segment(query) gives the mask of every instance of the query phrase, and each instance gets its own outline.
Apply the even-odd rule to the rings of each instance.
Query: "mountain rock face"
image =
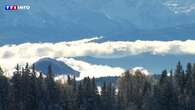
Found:
[[[30,10],[7,11],[2,8],[0,10],[1,13],[0,18],[0,44],[9,43],[18,43],[30,41],[32,42],[49,41],[55,42],[63,40],[71,40],[78,39],[82,37],[90,36],[96,36],[100,35],[105,36],[109,39],[121,38],[122,39],[158,39],[159,35],[161,37],[165,36],[164,39],[169,41],[171,36],[178,36],[182,39],[188,38],[191,36],[195,35],[195,33],[190,33],[189,34],[188,30],[194,30],[195,8],[195,0],[149,0],[151,1],[143,0],[54,0],[35,0],[31,1],[23,0],[18,1],[0,1],[0,5],[3,6],[10,4],[23,5],[29,5],[31,6]],[[184,35],[179,34],[178,28],[182,28],[182,32]],[[170,30],[172,35],[169,36]],[[188,33],[187,37],[185,33]]]
[[[44,58],[42,59],[41,59],[34,63],[35,65],[36,70],[40,72],[44,72],[42,73],[47,74],[48,70],[47,69],[50,64],[52,67],[53,73],[56,75],[69,75],[78,77],[80,76],[80,72],[74,70],[63,62],[55,60],[55,59],[48,58]]]

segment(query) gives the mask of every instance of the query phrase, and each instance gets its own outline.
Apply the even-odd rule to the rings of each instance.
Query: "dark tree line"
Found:
[[[160,73],[159,78],[155,78],[152,76],[144,75],[139,71],[135,72],[135,74],[129,74],[129,72],[127,72],[120,78],[119,83],[118,89],[119,89],[118,93],[118,97],[120,98],[122,110],[195,110],[195,64],[188,63],[186,69],[184,70],[180,62],[177,65],[175,70],[173,72],[172,70],[168,72],[167,70],[163,70],[161,74]]]
[[[52,67],[48,65],[48,72],[46,77],[41,73],[38,75],[33,64],[31,68],[27,63],[26,66],[21,68],[18,64],[16,67],[16,70],[12,78],[7,78],[3,76],[3,72],[0,67],[0,110],[195,110],[195,64],[188,63],[186,69],[183,68],[180,62],[177,65],[175,70],[171,71],[163,70],[158,78],[151,75],[145,75],[138,71],[134,73],[130,71],[125,72],[119,79],[117,85],[113,85],[113,83],[104,83],[99,91],[96,84],[95,78],[85,77],[82,81],[76,82],[75,77],[67,76],[67,83],[61,83],[54,80],[54,75],[52,71]]]

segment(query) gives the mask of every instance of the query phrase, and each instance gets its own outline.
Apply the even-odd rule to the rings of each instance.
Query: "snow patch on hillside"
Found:
[[[178,1],[168,1],[163,4],[168,7],[170,10],[176,14],[188,14],[192,12],[195,12],[195,3],[190,3],[192,2],[188,3],[190,2],[182,3]]]

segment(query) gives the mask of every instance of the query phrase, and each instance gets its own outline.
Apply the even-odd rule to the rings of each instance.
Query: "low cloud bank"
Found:
[[[123,68],[117,67],[113,67],[106,65],[101,65],[93,64],[79,60],[76,60],[72,58],[59,58],[58,60],[65,62],[65,64],[69,65],[71,67],[76,70],[80,72],[80,77],[77,79],[83,79],[84,77],[88,77],[88,76],[92,78],[92,77],[99,78],[97,77],[112,76],[120,76],[125,70]]]
[[[73,57],[82,56],[103,57],[111,57],[113,56],[118,57],[131,55],[135,55],[147,53],[155,55],[177,54],[188,54],[195,55],[195,40],[177,41],[179,40],[171,41],[143,41],[139,40],[135,41],[108,41],[100,43],[95,42],[94,40],[97,40],[103,38],[101,37],[95,37],[95,38],[79,40],[77,41],[62,42],[56,43],[26,43],[18,45],[7,45],[0,47],[0,59],[21,58],[30,58],[51,57]]]
[[[75,41],[71,41],[55,43],[27,43],[16,45],[5,45],[0,47],[0,62],[1,66],[13,68],[17,63],[22,64],[26,62],[33,62],[37,60],[38,59],[45,57],[55,58],[70,57],[85,56],[89,56],[103,58],[120,58],[120,57],[136,55],[148,53],[154,55],[195,55],[195,40],[191,40],[181,41],[177,40],[173,41],[143,41],[139,40],[135,41],[107,41],[99,43],[95,41],[104,38],[102,37],[93,37],[95,38],[84,39]]]

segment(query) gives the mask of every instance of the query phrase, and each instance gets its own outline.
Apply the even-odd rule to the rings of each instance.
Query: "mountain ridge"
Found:
[[[117,38],[120,40],[120,38],[125,39],[146,39],[144,38],[156,40],[159,39],[164,39],[166,40],[171,38],[171,36],[179,36],[179,39],[186,39],[190,37],[195,35],[194,33],[179,35],[180,33],[176,31],[180,26],[189,24],[193,26],[189,30],[194,30],[194,23],[195,13],[193,9],[188,13],[182,13],[176,14],[171,10],[169,5],[164,5],[169,1],[173,0],[153,0],[149,2],[144,0],[137,1],[133,0],[114,0],[104,1],[106,0],[99,1],[91,0],[93,1],[73,0],[67,0],[55,2],[51,0],[45,1],[29,1],[21,0],[19,1],[13,1],[9,3],[1,0],[0,4],[3,6],[6,4],[23,4],[30,5],[31,9],[26,11],[8,12],[1,8],[0,11],[2,12],[1,17],[0,24],[1,22],[0,30],[2,30],[0,36],[2,36],[0,44],[12,43],[31,42],[38,42],[43,41],[56,42],[64,40],[72,40],[79,39],[83,37],[92,36],[98,36],[98,35],[107,37],[109,40]],[[184,6],[187,7],[186,10],[191,7],[195,2],[191,0],[191,2],[176,2],[180,7]],[[160,29],[163,33],[159,35],[153,33],[147,34],[142,33],[148,30],[159,31]],[[174,27],[170,30],[175,29],[171,35],[169,35],[169,30],[165,30],[170,27]],[[187,33],[189,28],[183,28],[183,32]]]

